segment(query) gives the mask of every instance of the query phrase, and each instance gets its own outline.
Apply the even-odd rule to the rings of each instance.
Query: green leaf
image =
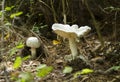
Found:
[[[17,15],[14,13],[10,15],[10,18],[13,18]]]
[[[23,12],[18,12],[17,11],[16,16],[19,16],[23,14]]]
[[[119,70],[120,70],[120,66],[113,66],[111,69],[116,71]]]
[[[72,67],[68,66],[67,66],[63,69],[63,73],[67,74],[65,73],[71,73],[73,69]]]
[[[74,75],[73,77],[76,78],[80,75],[81,75],[81,71],[77,71]]]
[[[17,17],[23,14],[23,12],[16,12],[18,13],[14,13],[10,15],[10,19],[11,18]]]
[[[44,66],[38,70],[37,75],[38,76],[43,78],[44,77],[48,75],[53,69],[53,67],[51,66],[45,66],[44,68]]]
[[[81,72],[81,74],[88,74],[93,72],[93,70],[91,69],[85,68],[87,69],[82,69]]]
[[[0,13],[0,17],[1,17],[3,12],[1,10]]]
[[[20,79],[19,78],[20,82],[33,82],[33,75],[31,73],[27,72],[24,72],[19,75]]]
[[[7,11],[11,11],[11,7],[6,7],[5,10]]]
[[[111,70],[116,71],[120,70],[120,66],[114,66],[110,67],[107,71],[113,71]]]
[[[10,51],[10,56],[13,56],[18,50],[18,49],[14,47],[14,49],[13,47]]]
[[[20,57],[16,57],[16,59],[14,63],[13,67],[16,69],[20,67],[22,63],[22,58]]]
[[[44,67],[48,67],[47,66],[46,64],[42,64],[36,68],[38,69],[36,70],[43,69]]]
[[[29,55],[22,58],[23,62],[24,61],[32,57]]]
[[[78,71],[74,74],[74,78],[76,78],[81,75],[84,74],[88,74],[93,72],[93,70],[92,69],[84,68],[86,69],[82,69],[81,71]]]
[[[6,26],[10,26],[13,25],[9,22],[5,23]]]
[[[11,11],[15,6],[10,6],[12,7],[5,7],[6,12],[7,11]]]
[[[24,44],[21,43],[17,45],[16,48],[19,49],[24,48]]]

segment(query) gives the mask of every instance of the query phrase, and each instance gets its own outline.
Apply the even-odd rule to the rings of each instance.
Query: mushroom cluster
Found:
[[[37,37],[29,37],[26,41],[26,46],[31,47],[31,51],[32,59],[35,59],[36,57],[36,48],[39,48],[40,47],[40,43]]]
[[[88,33],[91,29],[90,27],[86,26],[82,26],[79,28],[77,24],[76,26],[76,24],[71,26],[67,24],[62,24],[56,23],[52,25],[52,28],[54,32],[62,37],[67,38],[68,38],[69,42],[69,44],[71,52],[72,59],[75,59],[77,57],[78,53],[76,42],[76,39],[80,37],[82,37]]]

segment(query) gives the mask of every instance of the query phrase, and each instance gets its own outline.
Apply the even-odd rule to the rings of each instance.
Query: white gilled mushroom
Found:
[[[79,28],[78,29],[78,25],[72,25],[72,26],[65,24],[60,24],[56,23],[52,25],[52,28],[55,33],[63,37],[68,38],[69,42],[70,49],[72,54],[70,55],[72,55],[72,59],[76,58],[76,57],[78,54],[77,45],[76,44],[76,40],[78,37],[82,37],[83,36],[91,30],[91,28],[87,26],[83,26]]]
[[[39,48],[40,47],[40,43],[38,39],[39,38],[33,37],[29,37],[26,42],[26,45],[29,47],[31,47],[31,54],[33,59],[36,58],[36,48]]]

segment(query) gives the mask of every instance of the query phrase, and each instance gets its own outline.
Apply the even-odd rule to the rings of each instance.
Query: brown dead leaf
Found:
[[[65,62],[61,59],[58,59],[55,61],[57,64]]]

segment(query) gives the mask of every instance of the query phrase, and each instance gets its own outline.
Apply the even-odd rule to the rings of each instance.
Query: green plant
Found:
[[[12,13],[10,16],[10,18],[13,18],[18,17],[24,13],[21,11],[20,12]]]
[[[32,29],[32,31],[38,34],[43,30],[47,30],[45,29],[49,26],[48,25],[44,25],[43,23],[38,24],[40,25],[34,24],[34,25]],[[40,32],[40,30],[41,30],[41,31]]]
[[[11,80],[17,82],[33,82],[34,77],[33,77],[32,73],[28,72],[22,72],[17,74],[13,75],[15,74],[12,75]]]
[[[20,41],[20,43],[19,41],[15,47],[13,47],[9,52],[11,57],[12,56],[17,52],[20,51],[18,50],[24,48],[24,43]]]
[[[72,78],[76,78],[81,75],[93,73],[94,71],[91,69],[86,68],[84,69],[80,70],[82,71],[76,71],[78,72],[74,73],[74,77]]]
[[[71,73],[73,70],[73,68],[69,66],[67,66],[63,69],[63,73],[68,74],[66,73]]]
[[[15,68],[13,69],[16,69],[20,67],[22,63],[22,58],[20,57],[16,57],[13,67]]]
[[[2,11],[0,11],[0,18],[2,15]]]
[[[117,71],[119,71],[120,70],[120,66],[113,66],[111,67],[104,72],[106,72]]]
[[[108,12],[116,11],[120,11],[120,8],[115,7],[111,6],[104,8],[105,11],[110,11]]]
[[[33,75],[31,73],[27,72],[24,72],[20,74],[19,77],[20,77],[17,82],[33,82]]]
[[[47,76],[53,69],[53,67],[52,66],[48,66],[45,64],[40,65],[37,69],[37,76],[43,78]]]
[[[10,11],[16,6],[9,6],[11,7],[7,6],[5,7],[5,11]]]
[[[19,69],[17,68],[21,67],[23,61],[24,61],[30,58],[30,56],[25,56],[27,57],[22,58],[18,56],[17,58],[16,56],[16,58],[13,65],[14,69]]]
[[[18,11],[15,13],[12,12],[16,12],[12,9],[16,7],[14,6],[6,6],[4,10],[4,12],[3,11],[2,9],[0,12],[0,16],[2,16],[2,13],[5,13],[4,14],[5,19],[6,17],[10,17],[12,20],[14,17],[18,17],[24,13],[22,11]],[[8,18],[5,20],[6,21]]]

